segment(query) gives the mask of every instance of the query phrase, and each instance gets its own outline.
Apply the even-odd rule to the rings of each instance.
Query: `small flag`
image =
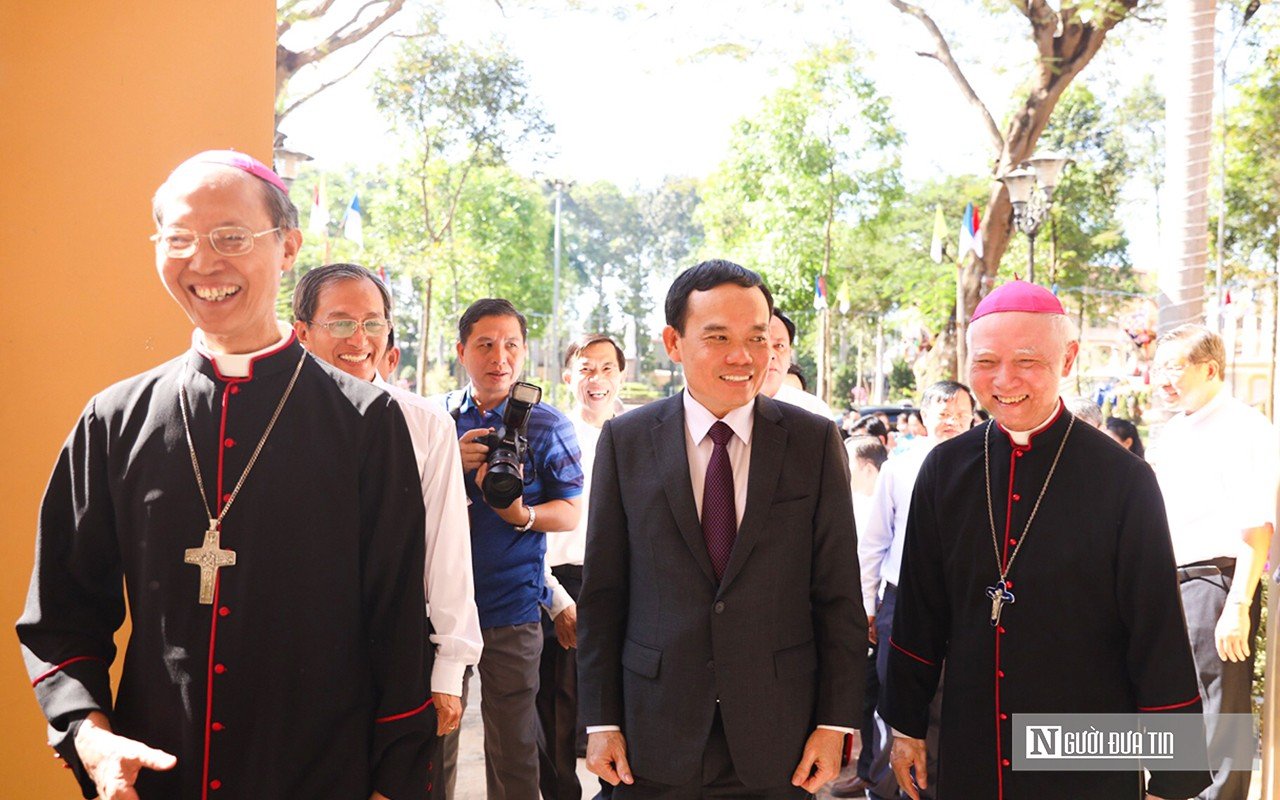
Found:
[[[851,309],[851,291],[847,282],[842,284],[837,291],[838,309],[840,314],[847,315]]]
[[[327,238],[330,219],[328,208],[328,200],[325,185],[325,179],[322,174],[313,191],[313,199],[308,227],[308,233]]]
[[[362,217],[358,194],[355,194],[345,212],[342,221],[343,233],[344,237],[356,243],[358,247],[363,248],[363,234]]]
[[[963,259],[971,249],[981,258],[983,254],[983,244],[979,234],[980,228],[980,212],[971,203],[967,203],[964,211],[959,238],[959,258]]]
[[[944,257],[944,239],[946,235],[946,225],[941,205],[935,207],[935,218],[930,253],[931,258],[937,263],[941,264]]]
[[[824,276],[819,275],[814,278],[815,295],[813,303],[815,310],[823,310],[828,308],[827,283]]]

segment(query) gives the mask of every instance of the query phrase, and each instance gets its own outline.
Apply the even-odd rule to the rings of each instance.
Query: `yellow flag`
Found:
[[[935,216],[933,234],[930,252],[931,258],[937,263],[941,264],[944,256],[944,238],[946,234],[946,227],[941,205],[935,207]]]

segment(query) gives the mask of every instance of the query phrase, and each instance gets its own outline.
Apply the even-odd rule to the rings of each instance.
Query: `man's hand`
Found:
[[[803,788],[807,793],[814,794],[822,786],[838,776],[841,768],[841,759],[845,734],[843,732],[824,728],[816,728],[807,740],[799,763],[791,779],[792,785]]]
[[[614,786],[620,783],[633,784],[634,780],[626,757],[625,739],[621,731],[605,731],[588,734],[586,765],[589,771]]]
[[[566,650],[576,648],[577,637],[576,632],[576,604],[571,604],[562,610],[554,619],[554,624],[558,642]]]
[[[919,788],[928,788],[927,773],[927,756],[925,740],[894,736],[890,759],[892,769],[901,790],[913,800],[919,800],[918,784]],[[911,774],[914,767],[914,780]]]
[[[877,632],[875,626],[875,622],[876,616],[871,614],[868,618],[868,639],[871,645],[877,644]]]
[[[139,800],[139,796],[133,788],[139,773],[143,768],[158,770],[171,770],[178,762],[174,755],[147,746],[143,743],[114,734],[106,717],[100,712],[91,712],[81,724],[75,738],[75,746],[82,763],[98,791],[100,800]]]
[[[475,440],[493,431],[493,428],[478,428],[465,432],[459,439],[459,446],[464,473],[479,469],[486,461],[490,447]]]
[[[1249,639],[1250,623],[1249,614],[1250,604],[1229,598],[1215,628],[1215,639],[1217,651],[1221,660],[1225,661],[1240,662],[1246,660],[1251,650]]]
[[[453,732],[459,727],[462,711],[461,700],[459,696],[436,692],[432,692],[432,696],[437,715],[437,736],[442,736]]]

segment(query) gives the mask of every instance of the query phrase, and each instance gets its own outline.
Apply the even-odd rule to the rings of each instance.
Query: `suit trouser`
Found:
[[[877,712],[872,749],[872,759],[867,780],[869,785],[868,798],[890,798],[898,795],[898,785],[890,764],[891,746],[891,735],[887,725]],[[939,684],[930,705],[929,714],[929,727],[926,735],[928,787],[920,792],[922,798],[937,798],[939,780],[938,755],[944,675],[940,675]],[[878,644],[876,668],[882,690],[886,684],[891,635],[897,588],[894,584],[886,583],[882,602],[877,611],[875,623]]]
[[[653,782],[636,775],[634,785],[620,784],[613,789],[613,797],[619,800],[795,800],[812,797],[802,789],[787,784],[769,789],[746,789],[738,778],[729,750],[720,712],[717,708],[703,753],[702,769],[686,784],[675,786]]]
[[[578,703],[577,688],[576,649],[565,649],[559,644],[554,624],[545,614],[542,623],[544,636],[536,706],[540,725],[537,739],[542,800],[580,800],[583,791],[577,776]],[[575,602],[582,587],[582,566],[565,564],[553,567],[552,572]]]
[[[1193,657],[1196,665],[1210,751],[1214,750],[1218,727],[1213,714],[1252,714],[1251,694],[1254,665],[1253,646],[1260,620],[1261,606],[1260,592],[1255,591],[1250,608],[1249,656],[1244,662],[1225,662],[1218,656],[1215,638],[1215,628],[1225,606],[1225,600],[1233,579],[1228,573],[1213,576],[1193,578],[1180,583],[1180,588]],[[1214,772],[1212,785],[1198,796],[1206,800],[1245,800],[1249,790],[1252,764],[1225,764],[1223,768]],[[1238,771],[1229,771],[1229,766],[1236,766]]]
[[[482,629],[483,651],[478,667],[481,683],[481,710],[484,732],[484,747],[486,766],[486,797],[490,800],[539,800],[536,697],[538,689],[538,672],[543,640],[540,623],[533,623]],[[449,798],[455,797],[458,742],[459,730],[444,737],[443,776]],[[464,712],[469,699],[465,678],[462,702]]]
[[[868,649],[863,713],[862,724],[860,728],[860,739],[862,744],[856,763],[856,775],[869,782],[870,771],[873,757],[873,742],[876,736],[876,711],[880,690],[880,685],[877,667],[879,644],[871,644]]]

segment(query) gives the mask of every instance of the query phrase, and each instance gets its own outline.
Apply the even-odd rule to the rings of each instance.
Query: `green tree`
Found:
[[[424,341],[430,341],[432,300],[437,276],[443,269],[455,273],[461,269],[461,249],[452,242],[454,221],[469,180],[479,169],[504,164],[509,149],[518,144],[537,147],[553,130],[528,92],[528,79],[520,62],[497,41],[478,48],[430,36],[405,42],[392,66],[379,72],[374,84],[375,102],[405,138],[412,155],[403,163],[397,179],[401,187],[417,190],[413,207],[419,219],[407,228],[419,238],[403,242],[406,259],[422,297],[423,316],[421,326]],[[421,363],[418,371],[420,392],[427,372]],[[455,300],[461,280],[453,279]],[[423,24],[425,28],[435,24],[430,16]]]
[[[739,121],[731,137],[729,158],[706,182],[699,218],[706,231],[705,251],[737,259],[765,274],[781,306],[792,309],[809,307],[816,277],[823,276],[834,288],[856,264],[864,263],[852,249],[875,238],[869,232],[883,225],[901,191],[898,150],[903,136],[892,123],[888,101],[857,68],[860,53],[845,41],[818,49],[794,67],[795,81],[767,98],[760,113]],[[825,395],[831,358],[825,355],[818,363],[817,389]],[[820,353],[830,353],[825,314],[818,340]]]

